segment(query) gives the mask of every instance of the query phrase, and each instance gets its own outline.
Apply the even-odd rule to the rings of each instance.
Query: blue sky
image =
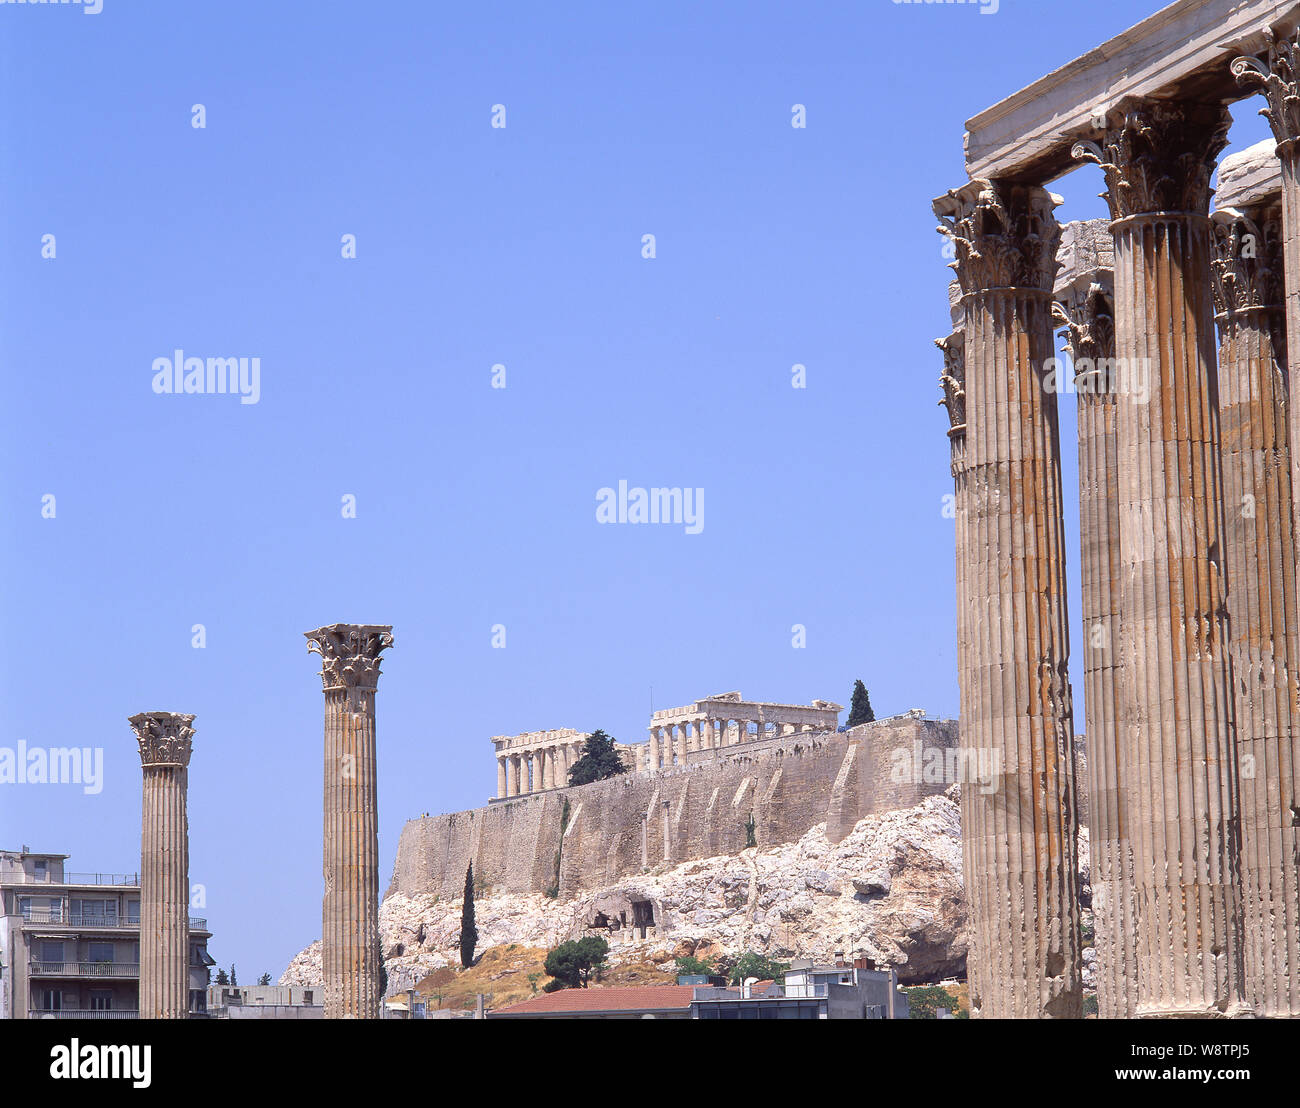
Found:
[[[950,486],[934,337],[948,332],[945,264],[929,200],[961,182],[963,120],[1149,13],[1142,3],[1003,0],[998,11],[887,2],[521,5],[180,3],[104,0],[104,11],[0,5],[0,294],[3,615],[3,744],[103,747],[105,789],[91,797],[75,786],[0,786],[0,845],[70,853],[76,870],[137,869],[141,770],[126,716],[153,709],[197,714],[190,792],[192,881],[205,885],[214,956],[252,981],[319,936],[322,690],[301,632],[335,620],[394,624],[378,700],[382,877],[386,883],[405,818],[481,805],[496,787],[490,735],[569,725],[641,741],[650,711],[734,688],[764,701],[846,700],[861,676],[881,716],[916,707],[955,717],[952,524],[940,512]],[[260,358],[261,400],[154,394],[152,362],[178,348],[192,355]],[[704,528],[598,525],[596,491],[618,484],[704,489]],[[1062,428],[1080,731],[1074,414],[1064,404]],[[1061,181],[1063,219],[1101,216],[1101,173],[1091,166]],[[1234,148],[1266,137],[1250,101],[1235,110]],[[807,128],[790,127],[792,105],[806,105]],[[342,235],[356,235],[356,259],[341,258]],[[806,365],[806,389],[791,388],[792,365]],[[490,127],[494,104],[506,105],[506,128]],[[506,389],[491,388],[493,365],[506,366]],[[642,258],[642,235],[656,235],[656,258]]]

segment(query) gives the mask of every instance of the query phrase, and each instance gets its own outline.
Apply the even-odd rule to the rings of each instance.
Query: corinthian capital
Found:
[[[1250,210],[1220,209],[1212,215],[1214,253],[1211,264],[1215,305],[1222,325],[1252,310],[1274,312],[1280,317],[1284,303],[1281,214],[1280,202]],[[1280,331],[1281,319],[1269,320],[1270,326]]]
[[[965,405],[965,345],[964,336],[959,330],[945,338],[936,339],[935,344],[942,351],[944,358],[944,368],[940,378],[943,397],[938,403],[946,407],[950,422],[950,435],[964,432],[966,420]]]
[[[1268,49],[1264,57],[1243,56],[1233,60],[1230,70],[1242,88],[1260,92],[1265,96],[1268,106],[1260,112],[1268,120],[1280,147],[1300,137],[1300,78],[1298,74],[1297,56],[1300,51],[1300,31],[1295,38],[1279,37],[1270,29],[1266,34]]]
[[[163,765],[187,766],[191,758],[194,715],[165,712],[152,712],[133,715],[129,720],[138,741],[142,766]]]
[[[1146,100],[1133,100],[1111,113],[1101,142],[1087,140],[1076,143],[1071,152],[1076,159],[1095,162],[1103,168],[1107,187],[1106,198],[1113,219],[1160,212],[1206,214],[1212,193],[1210,182],[1218,155],[1226,144],[1231,118],[1225,105]]]
[[[319,654],[323,660],[321,675],[325,690],[351,687],[375,689],[380,675],[380,653],[394,644],[391,626],[334,624],[305,633],[309,652]]]
[[[1056,267],[1056,252],[1061,230],[1052,212],[1062,199],[1039,187],[976,179],[934,201],[932,209],[941,222],[937,230],[952,242],[957,259],[951,265],[965,295],[995,289],[1017,288],[1050,291]]]

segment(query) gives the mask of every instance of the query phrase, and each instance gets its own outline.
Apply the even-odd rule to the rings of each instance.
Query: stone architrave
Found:
[[[138,743],[143,775],[142,798],[139,1015],[142,1019],[187,1019],[189,1011],[189,901],[187,787],[195,716],[166,712],[139,713],[129,719]]]
[[[322,964],[326,1018],[379,1018],[383,972],[378,924],[379,895],[375,726],[375,699],[382,651],[393,645],[392,626],[333,624],[305,633],[309,651],[321,655],[325,709],[324,732],[324,815],[323,864],[325,888],[322,909]]]

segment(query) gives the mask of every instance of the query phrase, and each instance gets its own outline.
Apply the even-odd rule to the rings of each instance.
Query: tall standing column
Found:
[[[187,1019],[189,1010],[189,895],[187,793],[188,765],[191,757],[194,716],[165,712],[140,713],[128,719],[137,738],[143,771],[141,861],[139,1016],[145,1019]]]
[[[1091,859],[1098,1012],[1102,1018],[1128,1018],[1134,1014],[1136,959],[1134,935],[1132,855],[1122,808],[1119,769],[1122,754],[1118,710],[1122,700],[1117,649],[1120,593],[1119,494],[1117,475],[1116,404],[1114,381],[1113,239],[1106,219],[1066,225],[1059,254],[1063,268],[1056,281],[1057,311],[1074,371],[1078,432],[1084,689],[1087,733]]]
[[[498,756],[497,761],[498,774],[497,775],[497,799],[507,797],[507,780],[506,761],[503,756]]]
[[[649,730],[648,759],[649,761],[649,772],[654,773],[658,772],[660,765],[660,744],[658,728],[652,726]]]
[[[1296,796],[1300,683],[1300,617],[1296,603],[1296,544],[1291,510],[1292,488],[1282,277],[1280,204],[1274,203],[1241,210],[1220,210],[1214,214],[1214,287],[1220,338],[1220,403],[1227,538],[1228,602],[1238,735],[1241,823],[1242,908],[1246,997],[1259,1016],[1300,1017],[1300,846],[1292,804]]]
[[[1276,140],[1282,180],[1282,267],[1286,352],[1280,351],[1281,386],[1286,392],[1292,504],[1292,556],[1296,536],[1300,536],[1300,402],[1289,401],[1291,359],[1300,359],[1300,31],[1295,38],[1281,39],[1271,36],[1266,59],[1240,58],[1232,66],[1240,84],[1261,90],[1267,99],[1266,115]],[[1293,730],[1290,742],[1279,745],[1271,765],[1261,765],[1256,756],[1253,781],[1243,780],[1243,800],[1257,809],[1260,789],[1267,789],[1267,812],[1263,828],[1254,814],[1256,831],[1244,827],[1244,835],[1267,836],[1276,849],[1269,883],[1274,895],[1287,889],[1286,902],[1273,905],[1273,981],[1270,988],[1257,985],[1270,970],[1247,949],[1251,997],[1262,1014],[1300,1017],[1300,966],[1296,868],[1300,865],[1300,746]],[[1297,582],[1291,605],[1292,614],[1300,609],[1300,558],[1295,559]],[[1300,698],[1291,701],[1292,723],[1300,723]],[[1247,927],[1256,927],[1248,917]]]
[[[966,621],[972,635],[966,654],[967,679],[961,695],[961,745],[972,756],[995,767],[993,791],[962,789],[962,820],[972,944],[969,959],[972,1015],[999,1018],[1080,1018],[1082,1001],[1072,718],[1056,395],[1045,387],[1048,366],[1055,353],[1050,295],[1059,228],[1052,211],[1060,199],[1040,188],[975,180],[935,201],[935,211],[956,250],[954,269],[961,286],[965,357],[967,542]]]
[[[1137,929],[1137,1016],[1237,1016],[1243,1006],[1235,715],[1232,701],[1224,565],[1224,523],[1210,273],[1209,182],[1231,118],[1223,106],[1132,100],[1111,114],[1102,144],[1079,143],[1075,155],[1099,163],[1105,172],[1115,248],[1116,420],[1121,566],[1120,626],[1123,817],[1132,837]]]
[[[687,761],[687,728],[685,723],[677,725],[677,738],[676,742],[677,760],[678,764],[684,766]]]
[[[382,995],[382,962],[378,926],[379,895],[375,726],[375,699],[380,670],[380,653],[393,645],[392,626],[334,624],[306,633],[309,651],[321,655],[324,698],[324,798],[322,951],[325,1018],[379,1018]]]

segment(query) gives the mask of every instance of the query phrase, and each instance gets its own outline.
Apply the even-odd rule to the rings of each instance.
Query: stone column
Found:
[[[1112,379],[1114,366],[1113,240],[1107,220],[1067,224],[1059,253],[1063,268],[1056,281],[1056,312],[1072,363],[1077,397],[1084,681],[1089,779],[1089,817],[1098,1009],[1101,1018],[1128,1018],[1134,1015],[1136,961],[1131,844],[1122,811],[1119,767],[1122,754],[1118,716],[1121,672],[1116,651],[1120,599],[1119,492],[1117,476],[1116,397]]]
[[[969,961],[972,1015],[997,1018],[1080,1018],[1082,1002],[1077,864],[1077,825],[1057,405],[1046,371],[1055,353],[1050,293],[1059,231],[1052,211],[1060,199],[1040,188],[976,180],[936,201],[935,210],[955,247],[965,342],[965,467],[968,504],[965,594],[972,637],[966,652],[967,679],[961,695],[961,746],[971,756],[995,767],[993,791],[963,788],[961,802],[971,942]]]
[[[1232,1016],[1243,1012],[1236,737],[1228,646],[1218,394],[1210,281],[1209,182],[1231,118],[1222,106],[1134,100],[1111,113],[1102,144],[1079,143],[1075,155],[1099,163],[1105,172],[1115,250],[1116,426],[1121,565],[1120,647],[1123,751],[1118,776],[1127,791],[1121,816],[1131,835],[1135,881],[1137,1016]]]
[[[660,764],[660,746],[659,729],[652,726],[649,730],[649,770],[653,773],[658,772]]]
[[[187,777],[191,754],[194,716],[165,712],[140,713],[129,718],[138,743],[143,773],[141,855],[141,890],[139,948],[139,1017],[145,1019],[187,1019],[189,1011],[189,907]]]
[[[507,790],[507,780],[506,761],[504,757],[499,755],[497,759],[498,772],[497,777],[497,799],[503,798],[508,795]]]
[[[678,724],[676,745],[677,759],[678,764],[684,766],[687,761],[687,744],[686,723]]]
[[[378,923],[379,894],[375,725],[375,703],[381,652],[393,645],[392,626],[334,624],[305,633],[309,651],[321,655],[325,709],[324,736],[324,890],[322,918],[322,963],[326,1018],[378,1018],[380,1014],[382,965]]]
[[[1242,908],[1246,998],[1261,1017],[1300,1017],[1300,842],[1295,811],[1300,753],[1300,643],[1296,597],[1296,544],[1292,513],[1292,482],[1280,206],[1277,202],[1240,211],[1220,210],[1214,214],[1214,287],[1220,338],[1219,363],[1227,570],[1231,584],[1227,597],[1237,719],[1241,820]]]

